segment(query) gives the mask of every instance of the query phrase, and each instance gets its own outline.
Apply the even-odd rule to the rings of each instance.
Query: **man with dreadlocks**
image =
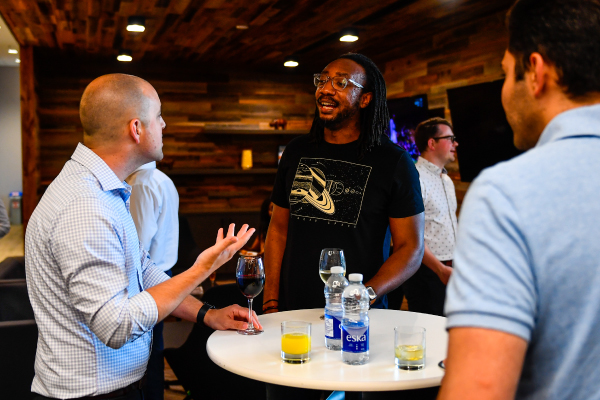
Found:
[[[275,205],[266,241],[265,256],[266,281],[263,308],[264,312],[324,307],[323,284],[317,271],[322,248],[343,248],[346,257],[347,273],[363,273],[366,287],[371,287],[376,295],[373,306],[383,308],[387,306],[386,294],[400,285],[416,271],[423,257],[424,210],[418,174],[408,153],[392,143],[386,135],[389,127],[385,82],[381,73],[373,62],[364,55],[349,53],[332,62],[313,78],[316,88],[316,113],[310,133],[291,141],[282,156],[272,196]],[[384,262],[383,242],[389,225],[393,241],[393,254]]]

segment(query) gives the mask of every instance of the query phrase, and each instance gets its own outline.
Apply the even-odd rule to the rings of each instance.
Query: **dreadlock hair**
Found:
[[[372,92],[373,96],[368,106],[360,109],[360,135],[358,141],[358,160],[361,160],[367,152],[371,151],[376,146],[381,145],[381,140],[383,135],[388,135],[389,129],[389,116],[386,95],[386,87],[384,78],[380,71],[373,61],[364,55],[356,53],[347,53],[337,58],[340,59],[348,59],[357,63],[365,70],[366,76],[366,82],[363,92]],[[310,141],[317,144],[324,140],[324,128],[320,121],[318,107],[315,111],[315,115],[309,135]]]

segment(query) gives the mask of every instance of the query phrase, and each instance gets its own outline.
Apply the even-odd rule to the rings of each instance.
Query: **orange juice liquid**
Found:
[[[311,348],[311,338],[305,333],[289,333],[282,335],[281,342],[282,347],[281,348],[283,353],[290,354],[299,355],[309,353]]]

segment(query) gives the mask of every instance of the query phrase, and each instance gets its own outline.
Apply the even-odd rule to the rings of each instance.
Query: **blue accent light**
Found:
[[[420,107],[422,108],[424,104],[423,99],[424,98],[417,98],[414,102],[415,106]]]
[[[414,142],[412,130],[405,127],[403,127],[398,131],[396,130],[396,126],[395,122],[392,117],[390,120],[390,132],[389,137],[391,141],[408,152],[413,160],[417,160],[420,154]]]

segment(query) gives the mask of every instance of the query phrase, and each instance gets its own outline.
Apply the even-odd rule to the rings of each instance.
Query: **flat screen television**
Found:
[[[414,130],[419,123],[429,118],[427,95],[418,95],[416,96],[387,100],[390,119],[390,140],[407,150],[415,160],[419,155],[415,145],[413,136]]]
[[[483,169],[494,165],[499,162],[507,160],[521,153],[513,144],[513,132],[507,120],[501,101],[502,80],[490,82],[447,90],[450,111],[455,135],[459,144],[457,150],[460,174],[462,182],[471,182]]]

